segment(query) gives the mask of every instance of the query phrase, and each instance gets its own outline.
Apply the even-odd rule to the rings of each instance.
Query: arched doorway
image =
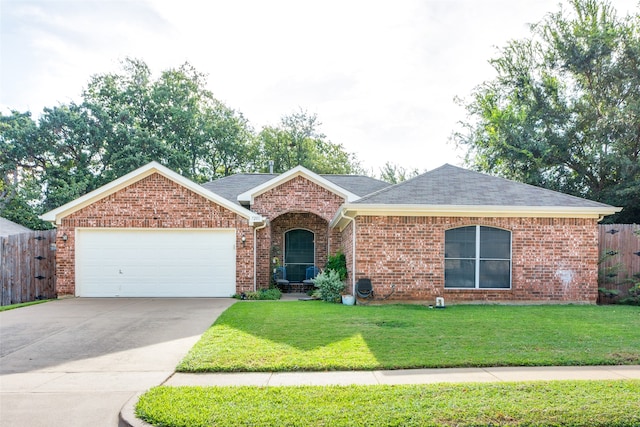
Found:
[[[303,229],[293,229],[285,232],[284,257],[284,264],[287,270],[287,279],[291,282],[302,282],[305,278],[306,268],[314,265],[315,253],[315,241],[313,232]]]

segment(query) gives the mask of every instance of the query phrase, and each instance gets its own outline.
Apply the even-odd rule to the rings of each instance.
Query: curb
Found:
[[[135,406],[138,400],[143,393],[141,392],[136,394],[127,401],[122,408],[119,414],[119,418],[118,427],[154,427],[154,426],[139,419],[135,415]]]

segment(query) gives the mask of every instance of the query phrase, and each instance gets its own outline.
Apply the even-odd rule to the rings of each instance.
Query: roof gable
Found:
[[[271,180],[280,177],[280,174],[255,173],[247,173],[245,174],[236,174],[220,178],[202,185],[206,189],[221,196],[234,203],[240,204],[238,196],[246,192],[249,192]],[[371,177],[358,175],[346,175],[320,174],[319,176],[325,179],[345,191],[350,192],[359,197],[369,194],[389,186],[390,184]],[[244,200],[244,204],[248,204],[251,200]]]
[[[153,174],[157,173],[201,196],[239,215],[248,219],[250,224],[263,221],[262,217],[238,205],[233,203],[163,166],[156,162],[151,162],[146,165],[139,168],[99,188],[76,199],[58,208],[43,214],[40,218],[46,221],[54,222],[60,224],[61,219],[83,208],[116,192]]]
[[[274,177],[238,195],[237,200],[241,203],[249,203],[253,204],[255,198],[260,195],[282,184],[300,176],[318,185],[339,196],[344,198],[348,203],[356,200],[360,197],[329,180],[301,166],[298,166],[290,170]]]

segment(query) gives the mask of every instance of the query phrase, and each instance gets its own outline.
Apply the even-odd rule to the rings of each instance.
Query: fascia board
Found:
[[[494,206],[490,205],[484,206],[462,205],[385,205],[345,204],[334,217],[330,224],[331,228],[337,226],[342,227],[343,217],[341,213],[349,217],[360,216],[441,216],[464,217],[527,217],[582,218],[599,218],[622,211],[621,207],[606,206],[598,207],[527,206]]]
[[[228,209],[248,219],[251,224],[264,221],[262,217],[221,197],[188,179],[167,168],[156,162],[151,162],[146,165],[131,172],[58,208],[52,210],[40,216],[43,221],[54,222],[59,225],[61,223],[61,219],[93,203],[110,195],[155,173],[158,173],[195,193]]]
[[[256,197],[296,177],[301,176],[318,185],[344,198],[348,202],[357,201],[360,197],[350,192],[302,166],[298,166],[276,177],[239,195],[237,199],[241,203],[248,203],[253,204]]]

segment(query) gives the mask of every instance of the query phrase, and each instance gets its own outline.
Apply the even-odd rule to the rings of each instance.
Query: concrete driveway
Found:
[[[234,299],[196,298],[173,299],[143,298],[130,299],[126,298],[102,299],[77,298],[59,300],[0,313],[0,427],[19,426],[117,426],[119,410],[135,394],[161,383],[172,374],[176,365],[191,347],[224,310],[234,303]]]

